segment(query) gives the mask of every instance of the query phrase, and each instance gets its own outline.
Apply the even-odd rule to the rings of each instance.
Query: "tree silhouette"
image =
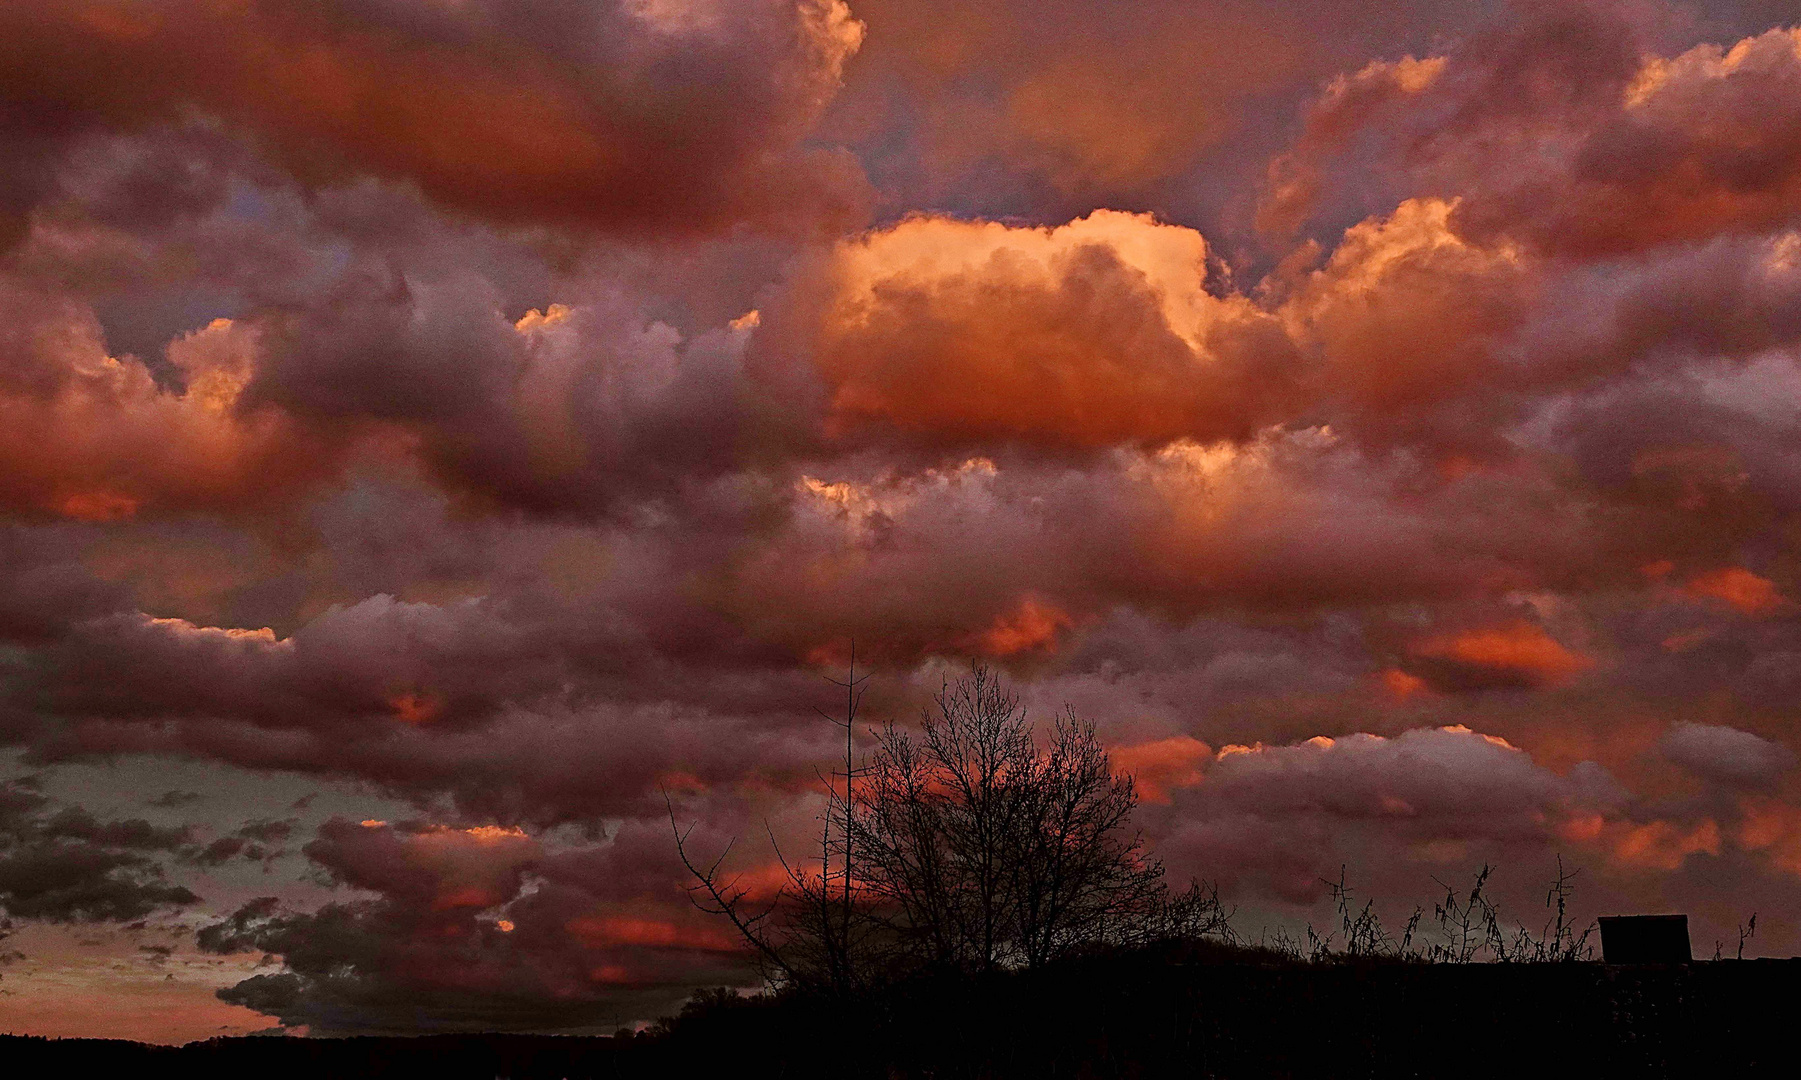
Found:
[[[1069,711],[1052,721],[1042,745],[1016,695],[978,665],[967,676],[945,684],[915,731],[885,723],[868,764],[858,769],[847,759],[845,786],[832,785],[815,875],[787,864],[787,885],[774,903],[752,911],[745,892],[720,876],[718,861],[703,870],[692,862],[679,829],[677,847],[693,876],[696,903],[730,919],[778,983],[857,989],[921,968],[973,972],[1036,967],[1086,949],[1223,932],[1226,920],[1215,895],[1195,885],[1178,894],[1167,886],[1163,866],[1128,827],[1139,798],[1131,776],[1115,774],[1092,726]],[[857,701],[853,668],[846,714],[852,722]]]

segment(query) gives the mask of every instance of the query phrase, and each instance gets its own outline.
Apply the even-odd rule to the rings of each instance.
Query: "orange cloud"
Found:
[[[1206,288],[1208,245],[1200,233],[1143,215],[1101,210],[1057,228],[1025,228],[920,215],[837,248],[822,278],[821,313],[809,334],[815,363],[829,390],[827,434],[845,438],[870,428],[887,428],[932,442],[1022,441],[1075,448],[1245,436],[1276,415],[1293,394],[1294,372],[1275,322],[1243,297],[1214,297]]]
[[[1559,825],[1556,831],[1565,840],[1595,847],[1612,861],[1629,868],[1671,871],[1679,868],[1688,857],[1697,854],[1719,855],[1723,835],[1718,824],[1710,818],[1690,826],[1662,819],[1642,824],[1625,821],[1609,821],[1596,813],[1576,816]]]
[[[540,844],[521,829],[494,825],[459,828],[437,825],[414,831],[403,830],[388,834],[384,822],[372,820],[360,823],[365,830],[384,830],[377,843],[393,843],[387,858],[397,858],[429,874],[434,883],[432,910],[483,909],[502,903],[517,892],[517,871],[540,856]]]
[[[84,522],[106,522],[127,519],[135,515],[141,503],[138,499],[103,489],[73,493],[64,498],[55,509],[65,517]]]
[[[1729,567],[1702,574],[1688,581],[1682,588],[1683,592],[1692,597],[1718,601],[1743,614],[1756,616],[1768,614],[1785,606],[1787,602],[1771,581],[1740,567]]]
[[[624,946],[697,949],[712,951],[729,951],[736,947],[735,942],[714,928],[685,926],[669,921],[622,914],[581,916],[567,921],[565,929],[589,948]]]
[[[1379,673],[1378,680],[1384,688],[1397,699],[1405,700],[1427,689],[1427,684],[1425,680],[1397,668],[1388,668]]]
[[[1200,783],[1203,778],[1203,765],[1213,756],[1209,745],[1184,734],[1152,742],[1111,748],[1108,754],[1116,772],[1132,775],[1145,802],[1167,804],[1170,800],[1169,793],[1172,789],[1190,787]]]
[[[1422,404],[1438,401],[1502,377],[1494,343],[1520,323],[1528,309],[1529,272],[1515,252],[1472,244],[1453,229],[1454,199],[1407,199],[1385,218],[1371,218],[1348,228],[1325,266],[1303,277],[1280,313],[1292,337],[1316,350],[1326,367],[1331,392],[1375,413],[1393,414],[1406,424]]]
[[[18,345],[4,359],[9,370],[27,381],[0,386],[0,506],[88,522],[119,521],[155,510],[216,509],[270,502],[334,468],[338,454],[318,444],[287,415],[271,407],[245,408],[239,396],[250,377],[259,340],[253,331],[223,319],[171,341],[166,354],[186,382],[182,390],[165,389],[136,358],[109,356],[97,317],[89,308],[0,282],[0,317],[19,326]]]
[[[1741,802],[1742,817],[1733,837],[1740,848],[1751,851],[1766,852],[1771,864],[1785,873],[1801,877],[1801,808],[1765,797],[1749,797]]]
[[[1027,597],[1012,611],[999,617],[988,627],[964,639],[963,644],[972,651],[989,657],[1005,657],[1032,650],[1055,651],[1058,633],[1073,625],[1073,619],[1055,606]]]
[[[426,724],[437,718],[443,712],[443,701],[436,696],[428,693],[405,692],[389,697],[387,703],[394,712],[396,718],[407,724],[418,725]]]
[[[1522,620],[1505,626],[1471,630],[1450,635],[1430,638],[1416,643],[1411,650],[1416,656],[1520,675],[1540,685],[1565,681],[1596,664],[1592,658],[1567,648],[1548,635],[1537,625]]]

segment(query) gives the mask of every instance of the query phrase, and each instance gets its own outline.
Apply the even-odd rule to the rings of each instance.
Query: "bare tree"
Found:
[[[860,773],[854,758],[856,724],[868,676],[857,676],[854,642],[846,679],[827,679],[846,693],[842,718],[818,709],[822,717],[845,730],[844,773],[820,776],[828,795],[812,863],[790,863],[771,833],[770,845],[784,875],[777,897],[759,904],[737,879],[721,872],[732,845],[705,868],[695,862],[688,849],[689,830],[681,830],[666,797],[678,855],[691,876],[690,897],[701,910],[727,918],[756,957],[765,980],[775,985],[817,990],[862,990],[882,968],[881,927],[860,910],[853,884],[850,815],[857,802],[852,787]],[[835,782],[840,774],[845,779],[842,793]]]
[[[1043,964],[1085,947],[1218,931],[1224,924],[1218,904],[1197,889],[1172,897],[1160,862],[1147,856],[1141,836],[1126,831],[1138,800],[1132,777],[1114,774],[1091,725],[1068,712],[1054,721],[1041,748],[1018,698],[979,666],[970,675],[944,687],[915,734],[890,724],[883,729],[869,769],[863,802],[847,815],[856,847],[852,864],[876,916],[884,918],[915,962],[975,970]]]
[[[719,877],[718,862],[703,870],[690,861],[681,832],[677,846],[694,877],[697,903],[728,918],[783,982],[855,989],[907,970],[936,967],[970,971],[1039,966],[1084,949],[1225,932],[1226,918],[1215,896],[1196,885],[1177,895],[1129,823],[1138,801],[1134,780],[1114,773],[1092,725],[1067,712],[1052,723],[1041,746],[1016,696],[979,665],[966,677],[945,684],[915,732],[888,723],[880,731],[869,764],[859,768],[847,757],[843,790],[834,783],[822,831],[817,876],[787,866],[788,885],[776,903],[751,911],[744,893]],[[853,669],[847,688],[847,724],[855,719],[858,686]]]

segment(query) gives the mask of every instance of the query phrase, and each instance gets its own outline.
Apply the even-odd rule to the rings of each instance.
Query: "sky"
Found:
[[[1091,720],[1144,797],[1137,823],[1176,881],[1215,881],[1247,934],[1324,916],[1330,878],[1402,916],[1491,863],[1504,910],[1536,928],[1556,868],[1576,869],[1576,913],[1688,912],[1699,956],[1758,914],[1751,955],[1801,953],[1801,31],[1787,2],[1303,0],[0,0],[0,1031],[181,1041],[218,1034],[613,1029],[668,1012],[696,987],[754,982],[728,931],[688,904],[670,820],[762,893],[814,828],[840,732],[826,721],[854,641],[871,721],[911,722],[945,680],[988,663],[1044,718],[1070,707]]]

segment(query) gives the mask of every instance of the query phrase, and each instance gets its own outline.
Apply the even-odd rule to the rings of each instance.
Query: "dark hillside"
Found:
[[[728,1076],[918,1078],[1044,1077],[1424,1077],[1794,1075],[1797,1057],[1791,1028],[1800,1000],[1801,960],[1728,961],[1661,967],[1592,964],[1298,964],[1247,954],[1173,960],[1135,956],[1072,961],[1042,972],[977,979],[921,980],[861,1000],[714,999],[658,1026],[656,1033],[621,1039],[502,1035],[335,1039],[221,1039],[171,1049],[99,1041],[5,1038],[0,1045],[10,1075],[30,1076],[70,1070],[120,1076],[254,1077],[407,1076],[490,1078]]]

